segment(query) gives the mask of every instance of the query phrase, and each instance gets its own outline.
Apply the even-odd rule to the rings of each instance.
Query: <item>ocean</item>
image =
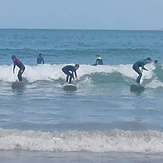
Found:
[[[83,163],[154,163],[162,163],[163,157],[163,109],[162,105],[163,85],[163,31],[141,31],[95,30],[60,30],[14,29],[0,29],[0,162],[7,163],[50,163],[54,162],[61,163],[74,163],[78,162]],[[142,92],[130,92],[130,85],[134,83],[137,75],[132,69],[132,66],[136,61],[150,57],[154,60],[158,60],[158,64],[151,63],[145,66],[149,71],[143,71],[142,84],[146,90]],[[76,92],[67,92],[63,91],[63,86],[65,82],[65,76],[62,72],[62,67],[66,65],[73,65],[77,63],[81,66],[77,71],[78,79],[75,83],[78,88]],[[18,90],[11,89],[12,82],[17,80],[18,67],[16,72],[12,74],[13,64],[10,55],[16,55],[25,65],[26,69],[23,75],[23,80],[26,85],[24,89]],[[94,66],[96,54],[100,54],[105,65]],[[36,65],[36,61],[39,53],[42,53],[45,61],[45,65]]]

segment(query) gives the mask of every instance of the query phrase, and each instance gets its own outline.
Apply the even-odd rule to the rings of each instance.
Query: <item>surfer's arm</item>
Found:
[[[148,71],[148,69],[147,69],[143,66],[142,65],[142,70],[144,70]]]
[[[75,70],[74,73],[76,78],[77,78],[77,74]]]
[[[13,73],[14,73],[16,65],[14,62]]]

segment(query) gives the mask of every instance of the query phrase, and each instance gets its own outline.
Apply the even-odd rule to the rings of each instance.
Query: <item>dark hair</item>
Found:
[[[151,58],[149,57],[145,60],[150,60],[151,62]]]
[[[41,53],[38,55],[41,56],[43,54]]]
[[[79,67],[79,64],[75,64],[75,67]]]
[[[155,60],[154,63],[158,63],[158,60]]]
[[[98,55],[97,53],[96,57],[100,57],[99,53]]]
[[[17,56],[13,55],[12,54],[11,59],[16,59],[16,57]]]

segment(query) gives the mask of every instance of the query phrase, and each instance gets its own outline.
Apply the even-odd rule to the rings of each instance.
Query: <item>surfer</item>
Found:
[[[41,53],[40,53],[37,59],[37,64],[39,64],[43,63],[44,65],[44,60]]]
[[[157,64],[158,64],[158,60],[155,60],[154,63]]]
[[[22,75],[25,69],[25,67],[22,62],[18,59],[17,59],[15,55],[12,55],[11,58],[13,61],[14,64],[13,71],[14,74],[15,68],[16,66],[20,68],[17,76],[19,81],[22,82]]]
[[[79,67],[79,64],[75,64],[75,66],[69,65],[66,66],[62,68],[62,71],[67,75],[66,79],[66,83],[69,83],[70,84],[73,77],[74,80],[74,73],[77,80],[77,75],[76,71]],[[69,78],[69,82],[68,80]]]
[[[103,61],[101,57],[99,57],[101,56],[97,54],[96,57],[96,63],[92,65],[95,65],[93,66],[99,65],[103,65]]]
[[[139,76],[137,77],[136,82],[138,84],[140,84],[140,82],[142,75],[143,70],[149,71],[143,66],[151,62],[151,58],[146,58],[148,59],[145,59],[138,61],[135,63],[134,62],[132,69],[133,67],[133,70],[137,72]],[[141,66],[142,70],[139,69]]]

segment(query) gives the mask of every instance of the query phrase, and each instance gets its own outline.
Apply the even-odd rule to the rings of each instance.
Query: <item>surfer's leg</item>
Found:
[[[139,74],[139,75],[136,80],[137,83],[140,84],[140,79],[141,81],[142,74],[140,70],[140,68],[137,73]]]
[[[68,83],[69,73],[69,72],[66,68],[62,68],[62,71],[67,75],[66,78],[66,83]]]
[[[70,73],[69,85],[71,82],[73,77],[73,73]]]
[[[138,72],[137,72],[139,75],[136,80],[136,83],[140,84],[140,79],[141,81],[142,74],[140,70],[140,68]],[[139,73],[139,71],[140,71],[140,72]]]
[[[68,80],[69,76],[67,75],[66,79],[66,83],[68,83]]]
[[[19,81],[22,81],[22,75],[25,69],[26,68],[22,69],[23,70],[20,69],[18,73],[18,77]]]
[[[142,75],[139,75],[136,80],[136,83],[140,84],[140,82]]]
[[[142,72],[140,71],[139,67],[133,66],[134,72],[135,70],[138,74],[139,75],[136,80],[136,83],[140,84],[140,81],[142,76]]]
[[[21,81],[22,81],[22,75],[21,70],[20,69],[18,73],[17,77],[18,75],[18,80]]]

